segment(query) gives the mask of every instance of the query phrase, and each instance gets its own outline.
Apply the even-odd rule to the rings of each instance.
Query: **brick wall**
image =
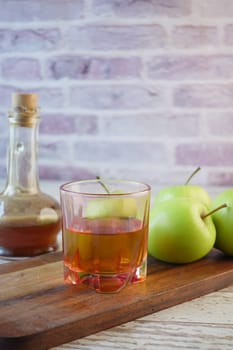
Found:
[[[6,144],[8,129],[6,113],[10,104],[10,96],[13,91],[33,91],[39,94],[42,117],[40,133],[39,161],[41,178],[63,181],[99,176],[124,177],[146,181],[154,185],[163,185],[183,182],[189,173],[199,164],[203,169],[193,183],[233,186],[233,0],[50,0],[0,0],[0,176],[5,177]]]

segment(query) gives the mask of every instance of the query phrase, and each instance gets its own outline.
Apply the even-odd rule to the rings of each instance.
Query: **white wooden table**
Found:
[[[229,287],[196,299],[167,309],[127,323],[60,346],[52,349],[55,350],[66,350],[70,349],[91,350],[118,349],[125,350],[162,350],[187,349],[222,350],[233,350],[233,284]],[[45,192],[53,195],[58,198],[59,196],[57,183],[44,183],[43,186]],[[211,189],[212,193],[218,192],[222,189]],[[0,263],[4,263],[4,260],[0,260]]]
[[[136,320],[92,335],[52,349],[55,350],[66,350],[70,349],[91,350],[117,349],[126,350],[169,350],[180,349],[229,350],[233,350],[233,284],[232,286],[185,303],[167,309]]]

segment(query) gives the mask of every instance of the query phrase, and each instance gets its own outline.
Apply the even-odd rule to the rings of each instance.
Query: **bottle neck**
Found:
[[[12,123],[10,120],[9,133],[9,138],[8,159],[7,172],[8,172],[6,189],[5,189],[4,193],[9,195],[14,194],[22,194],[26,193],[35,194],[39,191],[39,185],[37,163],[37,153],[38,131],[38,120],[36,120],[29,126],[22,125],[19,123]]]

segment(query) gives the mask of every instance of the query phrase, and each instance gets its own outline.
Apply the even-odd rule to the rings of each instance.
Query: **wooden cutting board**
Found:
[[[63,269],[61,253],[50,254],[18,262],[0,265],[0,349],[7,350],[36,349],[47,349],[88,335],[157,311],[223,288],[233,283],[233,259],[226,257],[217,250],[213,250],[206,258],[194,263],[185,265],[174,265],[162,263],[150,257],[148,263],[148,276],[146,282],[128,286],[118,294],[98,294],[84,287],[66,286],[63,281]]]

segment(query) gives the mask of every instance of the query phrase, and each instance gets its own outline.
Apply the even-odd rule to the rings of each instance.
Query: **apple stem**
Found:
[[[227,204],[225,203],[217,207],[211,211],[201,217],[204,219],[209,216],[216,212],[217,211],[223,208],[226,208],[227,206]]]
[[[186,179],[185,185],[188,185],[190,181],[195,174],[201,170],[200,166],[196,168],[191,174],[187,180]]]
[[[99,176],[96,176],[96,179],[100,180],[98,181],[100,185],[104,188],[107,193],[110,194],[110,192],[106,185],[104,183],[100,178]]]

